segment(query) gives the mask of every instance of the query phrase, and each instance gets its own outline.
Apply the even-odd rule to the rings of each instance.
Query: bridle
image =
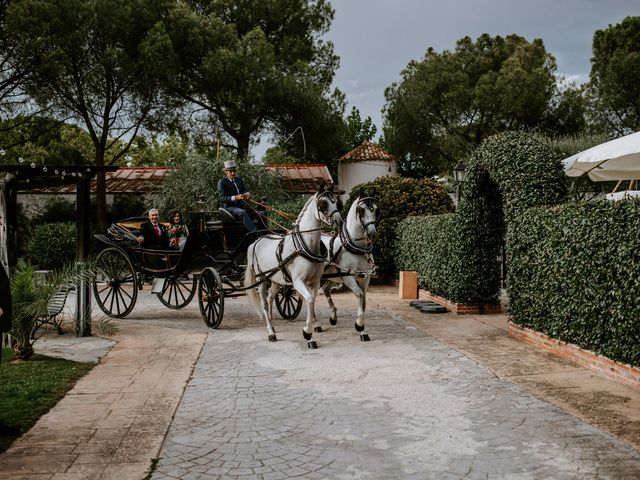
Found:
[[[317,216],[316,218],[323,223],[327,225],[332,226],[331,221],[336,214],[340,215],[340,209],[338,208],[328,215],[321,209],[320,204],[320,200],[326,197],[328,201],[332,203],[336,203],[338,202],[333,192],[328,190],[317,194],[316,202]],[[328,218],[326,219],[322,217]]]
[[[374,209],[374,218],[372,221],[364,222],[359,212],[361,204],[369,200],[373,202],[375,200],[371,197],[366,197],[359,200],[356,209],[356,215],[363,229],[365,236],[364,238],[367,244],[366,247],[362,247],[355,242],[353,238],[349,235],[346,222],[343,225],[339,235],[345,249],[351,253],[358,254],[370,254],[373,250],[373,241],[370,240],[367,235],[367,227],[371,225],[376,225],[377,217]]]

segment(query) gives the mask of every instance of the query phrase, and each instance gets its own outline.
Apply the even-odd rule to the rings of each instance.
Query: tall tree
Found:
[[[602,122],[605,128],[611,133],[620,135],[640,130],[640,55],[640,17],[627,17],[620,23],[595,32],[593,40],[590,80],[589,88],[594,105],[595,117]]]
[[[366,141],[371,141],[375,136],[377,129],[372,120],[369,116],[362,120],[362,118],[359,110],[354,106],[346,120],[346,134],[345,141],[347,149],[351,150],[357,147]]]
[[[133,2],[126,0],[17,0],[9,5],[7,13],[7,29],[16,41],[20,65],[30,65],[32,69],[27,90],[39,104],[53,109],[60,115],[70,118],[87,129],[94,147],[95,165],[104,165],[107,152],[111,150],[111,162],[116,162],[124,155],[141,127],[159,105],[158,89],[159,59],[152,56],[158,50],[151,47],[149,33],[173,2],[169,0],[140,0]],[[102,226],[106,221],[105,175],[98,175],[98,221]]]
[[[544,116],[555,89],[555,62],[539,38],[531,42],[515,34],[505,37],[483,34],[474,42],[469,36],[459,40],[454,51],[437,52],[430,47],[420,62],[412,61],[402,73],[402,80],[385,91],[384,123],[383,130],[386,145],[400,160],[400,166],[404,173],[416,176],[431,175],[450,168],[457,160],[464,157],[485,138],[499,131],[537,126]]]
[[[181,98],[210,114],[217,128],[233,140],[239,159],[248,156],[251,143],[259,134],[290,119],[290,113],[313,93],[330,98],[329,87],[338,64],[332,44],[323,42],[320,37],[327,31],[333,18],[334,12],[327,0],[192,0],[177,3],[163,28],[157,30],[157,45],[165,60],[165,72],[169,90]]]

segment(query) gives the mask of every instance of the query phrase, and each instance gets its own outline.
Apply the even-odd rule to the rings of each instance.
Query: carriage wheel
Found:
[[[96,268],[97,272],[93,284],[93,290],[96,301],[103,312],[110,317],[119,318],[124,318],[130,313],[136,302],[138,290],[138,280],[132,264],[127,255],[120,248],[110,247],[103,250],[96,259]]]
[[[283,319],[290,320],[295,320],[298,316],[301,310],[303,301],[298,292],[290,285],[283,285],[276,294],[275,301],[277,309]]]
[[[179,309],[183,308],[190,303],[195,293],[197,280],[195,274],[191,280],[187,276],[169,275],[165,280],[162,292],[157,294],[158,297],[162,304],[171,309]]]
[[[212,267],[207,267],[200,274],[197,287],[198,293],[198,301],[201,314],[205,324],[211,328],[217,328],[221,322],[224,310],[224,293],[221,279],[216,269]]]

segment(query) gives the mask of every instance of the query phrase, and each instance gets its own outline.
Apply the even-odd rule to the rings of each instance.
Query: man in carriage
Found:
[[[242,178],[237,175],[237,166],[235,161],[232,160],[224,162],[224,177],[218,181],[217,188],[221,205],[224,209],[230,212],[236,219],[240,220],[248,232],[252,232],[256,231],[256,227],[246,209],[245,201],[251,197],[251,193],[247,191]]]

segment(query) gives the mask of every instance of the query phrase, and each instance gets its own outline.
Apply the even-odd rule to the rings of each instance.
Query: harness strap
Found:
[[[292,279],[286,267],[286,263],[282,259],[282,254],[284,243],[285,237],[282,237],[276,249],[276,257],[278,261],[278,265],[283,274],[284,278],[288,283],[292,283]],[[287,258],[294,258],[290,256]],[[296,253],[298,252],[293,252]]]
[[[320,254],[318,255],[314,254],[310,249],[304,240],[304,239],[300,233],[299,229],[296,225],[293,230],[292,235],[293,241],[297,251],[306,259],[315,263],[323,263],[327,261],[327,257],[328,253],[327,249],[323,242],[320,241]]]
[[[356,244],[350,236],[348,232],[345,224],[344,223],[340,233],[340,238],[345,249],[351,253],[356,254],[370,254],[373,250],[373,243],[367,245],[367,247],[362,247]]]

